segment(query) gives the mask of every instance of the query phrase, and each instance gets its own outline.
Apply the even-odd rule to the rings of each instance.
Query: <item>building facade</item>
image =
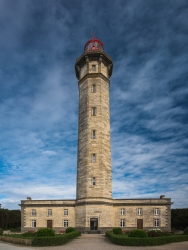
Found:
[[[103,232],[114,227],[121,227],[125,230],[129,230],[137,228],[147,230],[155,228],[159,228],[165,231],[171,231],[171,198],[165,198],[163,194],[160,198],[150,199],[112,199],[112,192],[111,159],[110,134],[110,120],[109,97],[110,77],[112,74],[113,65],[112,60],[104,51],[103,43],[97,39],[93,38],[86,43],[84,48],[84,52],[76,61],[75,67],[76,77],[78,78],[79,96],[78,142],[77,171],[77,188],[75,200],[33,200],[29,197],[25,200],[21,200],[22,222],[22,231],[35,230],[42,227],[50,227],[58,231],[62,231],[69,227],[74,227],[78,230],[85,232],[99,231]]]

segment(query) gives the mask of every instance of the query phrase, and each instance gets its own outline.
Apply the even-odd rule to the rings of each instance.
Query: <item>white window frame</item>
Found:
[[[158,208],[154,208],[154,215],[159,215],[160,213],[160,209]]]
[[[68,216],[68,209],[64,209],[64,216]]]
[[[92,107],[91,110],[91,114],[92,116],[96,116],[97,110],[97,108],[96,107]]]
[[[96,184],[96,177],[93,177],[92,180],[92,185],[95,186]]]
[[[47,212],[47,216],[52,216],[52,209],[48,209]]]
[[[92,155],[92,162],[96,162],[96,154],[94,152]]]
[[[94,93],[96,93],[96,84],[92,84],[91,88],[91,92]]]
[[[64,220],[63,223],[64,228],[67,228],[68,226],[68,220]]]
[[[138,208],[138,215],[141,215],[139,216],[143,215],[143,211],[142,208]]]
[[[125,219],[120,219],[120,227],[125,227]]]
[[[32,209],[31,212],[31,216],[36,216],[36,209]]]
[[[160,220],[158,219],[154,219],[154,227],[159,227],[160,225]]]
[[[125,215],[125,208],[121,208],[120,210],[120,214],[123,215]]]
[[[92,64],[92,72],[96,72],[96,64]]]
[[[96,130],[92,130],[92,139],[96,139]]]
[[[36,228],[36,220],[32,220],[31,222],[31,226],[32,228]]]

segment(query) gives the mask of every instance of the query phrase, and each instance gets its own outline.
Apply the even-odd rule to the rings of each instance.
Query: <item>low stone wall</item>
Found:
[[[0,240],[2,241],[9,242],[15,244],[24,245],[31,246],[32,242],[32,241],[31,239],[27,239],[15,238],[4,236],[0,236]]]

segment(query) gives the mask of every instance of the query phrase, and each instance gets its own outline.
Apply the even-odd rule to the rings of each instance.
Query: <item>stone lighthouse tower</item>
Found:
[[[77,188],[76,199],[70,200],[36,200],[29,197],[25,200],[21,200],[21,229],[23,233],[29,230],[37,230],[40,228],[48,227],[52,228],[58,232],[64,231],[68,227],[74,227],[78,230],[85,233],[102,233],[115,227],[120,227],[125,230],[141,229],[148,230],[155,228],[167,231],[171,231],[171,199],[161,195],[160,198],[120,199],[122,198],[114,199],[112,197],[111,160],[110,135],[109,87],[110,83],[109,79],[112,74],[113,63],[111,59],[104,51],[103,43],[94,37],[86,43],[84,49],[84,53],[76,60],[75,69],[78,80],[79,98],[78,146],[77,167]]]
[[[110,227],[112,226],[111,218],[112,208],[112,190],[111,167],[110,129],[109,91],[110,82],[109,79],[112,74],[112,69],[113,67],[112,60],[104,51],[104,47],[101,41],[95,38],[93,38],[85,44],[84,52],[76,61],[75,69],[78,80],[79,96],[79,117],[78,140],[77,178],[76,211],[76,228],[94,229]]]

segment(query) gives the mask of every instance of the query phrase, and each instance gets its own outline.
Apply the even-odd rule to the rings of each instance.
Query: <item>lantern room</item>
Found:
[[[93,37],[92,38],[92,39],[87,41],[87,43],[85,45],[84,50],[85,52],[96,51],[104,51],[104,47],[102,42],[100,40]]]

